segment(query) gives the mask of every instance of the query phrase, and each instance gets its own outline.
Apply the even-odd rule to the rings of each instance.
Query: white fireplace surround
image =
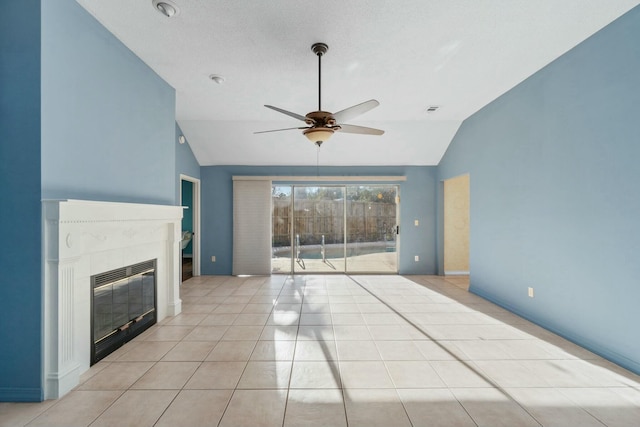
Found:
[[[157,320],[178,314],[182,310],[179,295],[180,273],[179,247],[181,238],[181,223],[183,208],[178,206],[120,203],[73,200],[43,201],[43,351],[44,399],[59,398],[79,384],[80,375],[90,368],[91,321],[90,317],[92,296],[90,276],[152,259],[157,259],[156,281],[157,285]]]

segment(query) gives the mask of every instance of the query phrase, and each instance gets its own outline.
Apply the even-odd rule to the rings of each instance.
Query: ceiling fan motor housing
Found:
[[[324,111],[314,111],[306,114],[306,118],[305,123],[306,123],[315,127],[332,127],[336,126],[336,121],[334,118],[332,113]]]

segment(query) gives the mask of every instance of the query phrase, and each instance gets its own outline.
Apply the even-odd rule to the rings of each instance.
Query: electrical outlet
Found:
[[[211,258],[211,262],[215,263],[216,261],[216,256],[212,256]]]
[[[534,289],[532,287],[528,287],[528,295],[530,298],[534,298]]]
[[[415,262],[419,262],[419,256],[417,255],[416,254],[414,258]]]
[[[414,220],[414,224],[416,227],[419,226],[419,221],[420,220],[416,219]]]

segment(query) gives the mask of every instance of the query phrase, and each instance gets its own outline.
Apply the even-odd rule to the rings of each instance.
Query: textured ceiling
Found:
[[[76,0],[176,90],[176,118],[201,165],[231,164],[256,165],[317,165],[317,148],[297,131],[253,135],[254,131],[300,126],[301,122],[263,107],[267,103],[302,115],[317,109],[317,58],[309,49],[314,42],[326,42],[330,48],[323,60],[323,109],[334,112],[369,99],[377,99],[382,105],[348,123],[386,129],[385,136],[337,134],[322,146],[319,155],[320,165],[437,165],[463,120],[638,4],[640,0],[368,0],[364,1],[236,0],[171,0],[181,12],[170,20],[154,10],[151,0]],[[226,80],[221,86],[207,78],[211,74],[222,74]],[[434,114],[425,113],[431,104],[442,107]]]

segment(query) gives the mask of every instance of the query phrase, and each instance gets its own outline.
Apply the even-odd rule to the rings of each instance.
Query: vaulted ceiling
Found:
[[[325,165],[437,165],[459,127],[465,119],[638,4],[640,0],[335,0],[313,1],[289,0],[166,0],[176,6],[178,13],[169,19],[157,11],[151,0],[77,0],[80,4],[176,90],[176,119],[201,165],[219,165]],[[318,61],[310,46],[318,41],[330,45],[322,61],[322,109],[334,112],[370,99],[377,99],[381,105],[348,123],[384,129],[382,137],[337,133],[319,150],[297,130],[255,135],[254,131],[304,126],[300,121],[264,107],[266,103],[303,115],[318,108]],[[219,85],[208,77],[215,73],[226,80]],[[426,112],[429,106],[440,106],[435,113]]]

